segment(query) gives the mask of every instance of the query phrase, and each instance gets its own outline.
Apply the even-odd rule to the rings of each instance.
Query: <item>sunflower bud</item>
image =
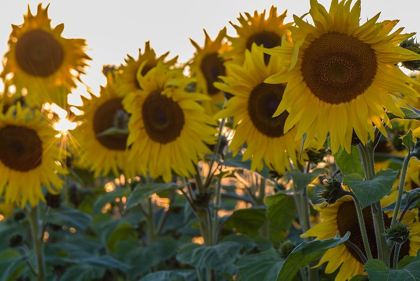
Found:
[[[415,53],[420,54],[420,44],[417,42],[415,42],[414,38],[410,38],[401,43],[400,46],[411,51]],[[412,71],[415,71],[420,70],[420,60],[416,60],[414,61],[408,61],[402,62],[402,65],[406,68]]]
[[[280,246],[280,250],[282,258],[287,258],[288,256],[293,250],[296,246],[297,245],[289,240],[285,240]]]
[[[46,200],[46,204],[52,208],[59,208],[61,204],[61,195],[59,194],[52,194],[48,192],[45,197]]]
[[[15,213],[14,218],[15,221],[18,222],[24,219],[25,217],[25,213],[21,211],[19,211]]]
[[[12,248],[21,246],[23,243],[23,237],[19,234],[15,234],[11,236],[9,240],[9,246],[12,247]]]
[[[321,192],[320,196],[322,201],[323,200],[328,204],[334,204],[336,201],[344,196],[349,194],[349,192],[344,190],[342,186],[341,182],[336,181],[332,180],[325,180],[324,185],[325,191]]]
[[[384,234],[389,240],[395,242],[393,243],[401,244],[407,241],[410,237],[410,229],[408,229],[406,224],[400,222],[396,224],[385,230],[385,234]]]
[[[312,163],[317,164],[323,161],[324,158],[326,154],[326,150],[325,148],[321,148],[320,150],[307,149],[306,152],[309,158],[309,162]]]

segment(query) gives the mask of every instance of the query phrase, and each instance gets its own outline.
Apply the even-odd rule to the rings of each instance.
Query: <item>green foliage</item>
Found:
[[[305,267],[311,262],[321,258],[328,249],[336,247],[346,242],[350,236],[349,231],[346,235],[340,238],[335,238],[324,240],[316,240],[308,242],[303,242],[295,248],[292,252],[287,258],[283,265],[277,278],[277,281],[288,281],[292,280],[297,273],[300,267]]]
[[[265,203],[267,207],[266,215],[269,223],[270,231],[270,237],[271,241],[277,243],[284,240],[291,225],[293,221],[296,217],[296,209],[295,204],[293,198],[289,196],[284,193],[279,193],[265,198]]]
[[[288,171],[286,174],[287,176],[292,178],[294,184],[297,189],[297,193],[298,192],[302,190],[314,180],[321,172],[322,171],[319,171],[311,173],[302,173],[302,172],[298,170],[294,170],[292,171]]]
[[[383,261],[374,259],[375,260],[370,260],[366,263],[364,268],[368,274],[369,280],[372,281],[395,280],[416,281],[420,281],[420,257],[419,252],[415,258],[408,264],[402,269],[391,269],[386,266]]]
[[[124,196],[128,196],[130,193],[130,188],[126,188],[124,189],[114,189],[112,192],[106,193],[101,196],[97,198],[93,206],[93,213],[94,215],[100,212],[105,205],[113,201],[117,198]]]
[[[219,244],[214,246],[206,246],[198,244],[187,244],[180,248],[176,257],[179,262],[186,264],[191,265],[198,268],[203,268],[212,269],[220,271],[224,270],[231,265],[232,265],[235,260],[239,258],[239,253],[243,246],[241,244],[234,242],[223,242]]]
[[[227,220],[224,224],[224,228],[228,229],[232,229],[240,233],[247,235],[250,237],[258,236],[259,232],[259,228],[263,225],[266,220],[266,210],[265,206],[263,207],[252,207],[254,208],[236,210]]]
[[[154,281],[159,280],[178,281],[185,281],[196,280],[194,279],[193,279],[195,275],[195,271],[190,270],[188,271],[172,271],[167,270],[163,271],[159,271],[148,274],[144,277],[139,280],[142,281]]]
[[[152,194],[161,192],[169,190],[175,190],[183,187],[179,186],[174,183],[153,183],[147,184],[139,183],[131,193],[129,197],[128,196],[127,204],[126,208],[128,209],[140,203],[152,195]]]
[[[395,179],[399,172],[388,169],[389,170],[382,170],[377,173],[376,174],[373,180],[364,180],[366,181],[358,180],[348,180],[346,183],[351,187],[353,191],[356,195],[359,200],[362,207],[363,208],[381,200],[382,198],[390,192],[395,181]]]
[[[170,237],[158,237],[149,245],[145,247],[140,244],[136,241],[122,241],[117,244],[115,254],[116,258],[127,265],[131,265],[131,267],[127,272],[131,278],[136,278],[142,274],[147,273],[151,267],[155,266],[164,261],[174,256],[178,248],[178,244],[176,240]]]
[[[83,212],[76,209],[71,208],[67,207],[61,207],[54,210],[46,217],[46,221],[53,224],[62,226],[73,227],[77,230],[83,231],[87,229],[92,219],[90,216]]]
[[[356,146],[352,146],[352,149],[350,154],[348,154],[346,150],[342,148],[334,155],[334,157],[336,164],[340,169],[343,175],[357,174],[361,176],[363,179],[364,175],[364,170],[361,164],[361,160]]]
[[[414,142],[412,130],[410,129],[407,134],[402,137],[402,142],[405,147],[410,151],[413,151],[415,147],[415,142]]]
[[[238,270],[239,276],[243,281],[266,280],[276,280],[281,268],[285,261],[285,260],[281,258],[279,252],[276,250],[272,249],[267,251],[256,254],[248,255],[243,257],[239,259],[238,264]]]
[[[0,253],[0,281],[7,281],[16,280],[25,265],[26,261],[27,261],[27,257],[23,256],[17,251],[13,249],[6,249]]]

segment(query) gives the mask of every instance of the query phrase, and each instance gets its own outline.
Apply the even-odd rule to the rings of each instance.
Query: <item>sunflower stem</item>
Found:
[[[28,214],[29,221],[32,234],[33,241],[33,245],[35,252],[36,257],[37,275],[37,281],[46,281],[46,270],[43,250],[44,248],[44,244],[42,239],[43,237],[39,223],[39,207],[32,207]]]
[[[368,259],[373,259],[372,253],[371,251],[367,233],[365,223],[363,216],[363,212],[360,203],[358,199],[352,191],[350,194],[352,197],[355,205],[356,211],[358,218],[360,229],[365,250]]]
[[[399,211],[401,203],[403,193],[404,189],[404,185],[408,166],[411,156],[412,156],[410,152],[409,152],[405,158],[403,164],[399,183],[397,199],[396,201],[394,210],[391,222],[391,227],[397,223],[397,218]]]
[[[396,269],[398,268],[398,260],[400,252],[401,246],[403,244],[399,243],[395,243],[395,248],[393,258],[393,268]]]
[[[221,200],[221,179],[219,178],[216,183],[215,190],[215,203],[213,212],[214,212],[213,222],[213,226],[212,230],[213,234],[213,243],[216,244],[218,243],[218,223],[219,225],[218,218],[218,212],[220,208]]]
[[[382,208],[380,201],[379,201],[372,204],[372,215],[375,232],[376,243],[377,243],[378,258],[384,262],[389,267],[389,248],[384,235],[382,235],[385,231],[385,227]],[[363,166],[365,174],[367,180],[373,180],[375,176],[374,159],[374,149],[372,141],[369,141],[366,145],[358,144],[358,150]]]
[[[155,237],[154,217],[152,198],[148,198],[148,212],[146,217],[148,226],[148,244],[150,245],[153,241]]]

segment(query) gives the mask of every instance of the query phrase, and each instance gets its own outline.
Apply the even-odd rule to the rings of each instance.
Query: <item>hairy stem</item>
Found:
[[[396,201],[394,211],[391,222],[391,226],[395,225],[396,223],[397,216],[399,212],[400,207],[403,193],[404,189],[404,184],[407,170],[409,162],[410,162],[411,155],[410,151],[405,158],[403,164],[399,183],[397,200]]]
[[[46,281],[46,270],[43,250],[44,246],[43,241],[43,234],[41,231],[39,223],[39,207],[32,207],[28,214],[29,222],[33,240],[33,245],[35,252],[37,271],[37,281]]]

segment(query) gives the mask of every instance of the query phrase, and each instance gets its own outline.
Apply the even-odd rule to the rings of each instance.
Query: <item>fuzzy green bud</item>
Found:
[[[385,235],[389,240],[395,242],[393,243],[401,244],[407,241],[410,237],[410,229],[408,229],[406,224],[400,222],[396,224],[385,230]]]

